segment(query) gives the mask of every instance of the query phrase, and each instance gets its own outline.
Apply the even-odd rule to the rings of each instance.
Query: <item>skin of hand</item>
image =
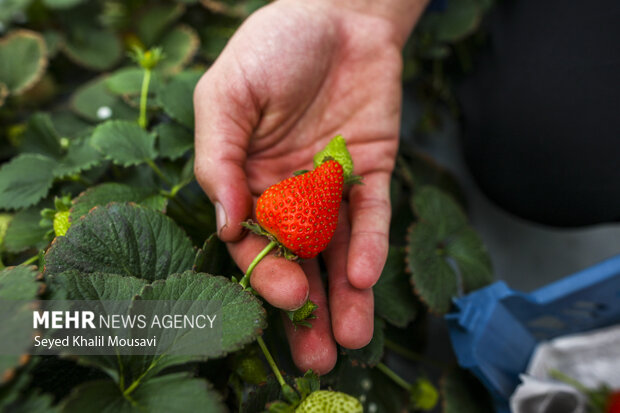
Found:
[[[361,348],[371,340],[373,333],[373,297],[371,288],[379,278],[387,256],[390,215],[389,186],[398,144],[401,97],[401,50],[406,34],[387,18],[331,1],[279,0],[257,11],[244,22],[216,61],[200,80],[194,92],[196,123],[196,152],[195,173],[198,181],[216,207],[218,234],[239,266],[244,271],[267,243],[266,239],[244,232],[239,223],[253,216],[256,199],[269,186],[291,176],[293,171],[312,168],[312,157],[338,133],[344,136],[354,161],[355,173],[363,177],[364,185],[351,187],[342,204],[337,231],[323,255],[328,269],[329,290],[326,295],[316,259],[295,263],[271,254],[259,263],[251,277],[251,286],[272,305],[287,310],[299,308],[309,296],[319,307],[312,328],[295,328],[284,318],[293,359],[302,372],[310,368],[322,374],[332,370],[337,358],[336,342],[347,348]]]

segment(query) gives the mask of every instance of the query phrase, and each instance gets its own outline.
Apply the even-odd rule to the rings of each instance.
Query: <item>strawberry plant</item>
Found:
[[[355,163],[346,150],[346,137],[338,137],[314,156],[311,168],[272,186],[258,199],[256,219],[247,226],[271,240],[244,275],[217,237],[214,207],[194,180],[194,110],[191,96],[200,76],[210,66],[245,17],[268,2],[264,0],[214,1],[19,0],[2,3],[0,12],[0,300],[188,301],[221,300],[222,342],[199,355],[30,356],[22,354],[0,355],[0,410],[69,412],[104,411],[313,412],[339,408],[343,411],[382,412],[432,410],[451,412],[485,411],[486,393],[472,377],[456,367],[445,337],[438,347],[430,334],[450,307],[452,297],[483,286],[492,280],[491,264],[481,241],[468,222],[461,193],[453,177],[434,162],[402,145],[391,184],[392,223],[389,256],[379,282],[375,286],[375,333],[369,345],[357,350],[341,348],[336,368],[324,377],[295,369],[283,335],[281,311],[269,306],[248,286],[253,267],[276,247],[285,258],[309,259],[318,255],[328,244],[338,225],[338,210],[347,185],[361,183],[364,177],[355,177]],[[448,99],[444,75],[428,71],[448,59],[455,45],[469,40],[489,2],[474,0],[461,3],[449,2],[447,13],[430,12],[421,22],[405,55],[406,79],[433,91],[423,100],[426,108]],[[310,329],[318,306],[309,300],[302,308],[284,315],[300,329]],[[32,313],[25,310],[4,314],[3,326],[32,324]]]

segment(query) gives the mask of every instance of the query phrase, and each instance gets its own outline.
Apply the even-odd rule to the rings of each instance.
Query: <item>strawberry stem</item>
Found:
[[[275,361],[271,355],[266,345],[261,336],[257,336],[257,341],[268,363],[275,375],[278,382],[282,387],[286,385],[286,383],[283,378],[279,370]]]
[[[254,259],[248,268],[242,279],[238,283],[245,289],[247,289],[250,279],[250,277],[254,269],[258,264],[272,249],[279,244],[275,241],[271,241]]]
[[[392,370],[388,366],[381,362],[380,362],[375,366],[382,372],[391,379],[398,385],[409,392],[413,386],[399,376]]]
[[[148,96],[148,92],[151,76],[151,69],[145,68],[143,78],[141,89],[140,106],[140,110],[138,122],[140,126],[145,130],[147,126],[147,116],[146,116]]]

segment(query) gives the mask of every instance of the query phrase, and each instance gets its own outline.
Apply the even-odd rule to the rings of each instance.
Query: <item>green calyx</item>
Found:
[[[295,327],[300,326],[311,328],[313,326],[306,320],[315,319],[317,315],[314,315],[314,311],[319,307],[315,303],[308,299],[303,306],[298,309],[294,311],[286,311],[287,315],[294,325]]]
[[[286,259],[291,261],[295,261],[300,258],[292,252],[287,248],[274,236],[270,233],[264,229],[257,223],[251,220],[248,220],[241,223],[241,226],[247,229],[251,232],[257,235],[266,237],[270,241],[276,242],[278,250],[277,254],[282,256]]]
[[[162,49],[158,47],[147,50],[146,51],[138,46],[134,46],[129,54],[130,58],[136,62],[141,67],[146,70],[151,70],[165,57]]]
[[[337,161],[343,169],[344,179],[345,183],[359,183],[360,178],[354,175],[353,174],[353,160],[347,148],[345,139],[340,135],[338,135],[332,139],[325,148],[316,154],[313,159],[314,165],[316,168],[326,161],[332,159]]]
[[[410,386],[410,408],[414,410],[422,410],[426,411],[434,409],[437,404],[439,397],[438,391],[432,383],[428,379],[420,378]]]

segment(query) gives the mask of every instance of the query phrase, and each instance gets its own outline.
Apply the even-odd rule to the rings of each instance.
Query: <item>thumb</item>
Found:
[[[212,67],[200,80],[194,92],[195,130],[195,175],[199,184],[215,206],[218,235],[223,242],[237,241],[242,235],[241,223],[251,215],[252,199],[248,186],[245,165],[250,136],[258,118],[248,89],[230,86],[242,84],[234,81],[230,72],[223,75],[218,74],[217,68]]]

